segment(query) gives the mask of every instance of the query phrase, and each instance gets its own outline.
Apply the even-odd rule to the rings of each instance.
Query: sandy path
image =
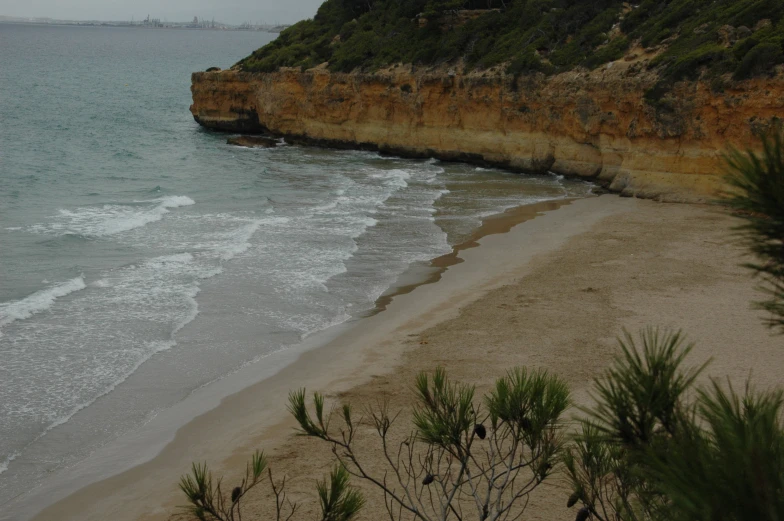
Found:
[[[681,328],[698,344],[690,359],[696,364],[713,356],[708,375],[727,376],[740,386],[751,372],[758,387],[780,384],[784,360],[784,340],[760,326],[760,314],[750,310],[749,302],[758,297],[748,273],[738,266],[744,253],[729,232],[736,220],[712,207],[657,203],[609,196],[579,201],[514,228],[510,233],[483,238],[480,247],[461,253],[466,262],[450,267],[438,283],[421,287],[394,300],[385,311],[364,321],[359,327],[321,349],[309,353],[277,375],[224,401],[222,405],[180,430],[175,441],[151,462],[88,487],[43,511],[37,520],[160,520],[169,518],[181,501],[175,482],[192,460],[209,460],[217,473],[227,472],[229,481],[255,447],[267,450],[277,475],[288,474],[292,497],[302,503],[296,519],[316,519],[313,483],[331,467],[331,454],[318,441],[292,437],[292,423],[284,413],[286,392],[304,385],[358,405],[389,397],[393,408],[403,406],[410,400],[410,386],[417,372],[444,365],[452,377],[476,384],[481,391],[511,365],[542,366],[562,376],[570,384],[576,401],[585,403],[591,379],[601,373],[615,351],[615,337],[625,328],[635,331],[648,324]],[[554,484],[540,490],[527,510],[526,519],[570,519],[575,515],[564,508],[567,493]],[[361,519],[381,520],[386,517],[376,492],[368,491],[370,502]],[[361,450],[369,455],[377,449],[366,429],[362,432]],[[242,519],[269,519],[261,505],[258,516],[246,515]]]

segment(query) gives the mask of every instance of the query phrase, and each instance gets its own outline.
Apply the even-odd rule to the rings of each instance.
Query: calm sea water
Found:
[[[265,33],[0,25],[0,517],[14,518],[10,502],[57,470],[76,463],[96,448],[139,426],[204,385],[328,327],[364,315],[406,269],[449,251],[479,225],[483,217],[523,203],[588,193],[590,186],[549,176],[521,176],[462,165],[381,157],[375,154],[286,146],[263,151],[226,146],[226,136],[202,130],[190,117],[190,72],[215,65],[226,67],[275,37]]]

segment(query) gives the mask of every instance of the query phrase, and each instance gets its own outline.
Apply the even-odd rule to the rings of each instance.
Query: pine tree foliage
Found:
[[[552,475],[561,458],[563,443],[561,416],[569,404],[569,389],[559,378],[540,370],[515,369],[496,381],[492,391],[484,396],[485,409],[472,386],[450,381],[444,370],[439,368],[433,374],[421,373],[415,381],[416,402],[412,411],[412,429],[407,431],[393,428],[399,414],[391,415],[386,404],[368,409],[366,419],[355,420],[349,405],[334,409],[339,417],[335,423],[324,409],[324,397],[316,392],[309,408],[304,389],[290,394],[289,409],[299,425],[299,434],[327,442],[340,465],[351,475],[367,482],[380,491],[390,520],[412,518],[424,521],[445,521],[450,518],[501,521],[518,519],[524,513],[530,494]],[[371,464],[357,453],[355,440],[361,424],[371,425],[377,436],[379,457],[384,463],[385,471],[371,472]]]
[[[365,504],[365,499],[359,491],[349,485],[350,475],[343,466],[337,465],[332,471],[328,480],[318,482],[317,488],[322,514],[322,521],[349,521],[356,516]]]
[[[704,367],[688,368],[684,361],[692,345],[684,345],[681,334],[648,329],[640,333],[640,346],[628,333],[621,342],[621,354],[604,376],[594,383],[596,403],[581,421],[582,428],[567,451],[565,465],[573,491],[568,505],[580,504],[597,521],[713,521],[784,520],[784,429],[781,391],[755,392],[748,384],[744,394],[738,395],[731,386],[713,380],[707,388],[694,388],[695,378]]]
[[[290,521],[296,512],[298,505],[289,499],[285,490],[286,480],[276,481],[263,452],[256,451],[247,465],[245,478],[227,494],[224,490],[222,478],[214,479],[206,463],[194,463],[190,474],[181,477],[180,488],[187,498],[188,505],[183,507],[190,516],[201,521],[242,521],[242,500],[250,490],[267,481],[275,500],[275,521]],[[364,495],[349,484],[350,477],[343,467],[337,466],[332,471],[328,479],[317,482],[316,487],[320,502],[321,512],[321,521],[352,521],[365,503]]]
[[[734,209],[745,222],[739,229],[752,253],[757,257],[757,261],[747,264],[762,281],[762,288],[768,295],[768,299],[758,303],[759,307],[769,312],[768,325],[784,334],[784,134],[779,127],[763,139],[762,154],[748,150],[744,152],[733,150],[725,157],[730,171],[727,179],[736,190],[725,195],[725,202]]]

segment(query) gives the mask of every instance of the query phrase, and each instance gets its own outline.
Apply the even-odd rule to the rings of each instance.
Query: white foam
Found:
[[[58,235],[75,234],[91,237],[99,237],[112,235],[141,227],[153,222],[161,220],[171,209],[195,204],[194,200],[186,196],[168,196],[150,200],[134,201],[134,205],[108,204],[97,207],[82,207],[75,210],[59,209],[57,218],[54,223],[30,226],[31,231],[42,233],[54,233]]]
[[[151,347],[149,355],[141,358],[125,373],[98,394],[91,399],[76,405],[67,413],[61,416],[56,418],[43,429],[25,448],[25,449],[42,438],[55,428],[68,422],[78,413],[91,405],[104,396],[112,392],[129,377],[139,369],[139,367],[155,354],[168,350],[178,344],[173,340],[166,341],[156,341],[146,343]],[[0,474],[8,468],[8,464],[16,458],[20,453],[16,452],[9,457],[4,463],[0,464]],[[172,335],[178,331],[194,318],[198,313],[198,308],[192,315],[192,316],[174,330]]]
[[[150,259],[138,265],[129,265],[118,272],[111,283],[106,279],[100,279],[89,285],[103,287],[116,292],[124,302],[132,302],[136,299],[153,296],[156,302],[171,301],[172,297],[176,299],[185,299],[185,308],[178,319],[173,322],[168,339],[147,341],[137,349],[138,355],[133,362],[123,367],[121,371],[114,374],[109,384],[95,389],[95,393],[87,399],[80,402],[73,403],[62,412],[51,416],[51,420],[31,443],[35,442],[57,427],[66,423],[78,413],[112,391],[140,368],[139,367],[156,354],[170,349],[177,345],[174,335],[198,316],[199,310],[196,298],[200,290],[198,283],[192,282],[182,287],[165,287],[160,284],[168,278],[169,274],[192,270],[198,278],[207,278],[221,272],[220,267],[206,270],[194,266],[195,257],[190,253],[180,253]],[[148,312],[143,309],[146,305],[142,302],[138,303],[129,309],[130,314],[139,314],[141,319]],[[88,372],[81,376],[93,379],[101,376],[100,372]],[[150,320],[160,313],[160,309],[150,309]],[[105,301],[108,307],[113,301],[110,297]],[[131,287],[135,289],[136,295],[128,291]],[[107,370],[111,371],[116,368],[108,367]],[[140,285],[140,280],[147,283]]]
[[[200,287],[196,286],[191,288],[187,293],[189,311],[181,320],[176,323],[174,328],[171,333],[172,337],[171,341],[165,342],[166,346],[162,345],[152,353],[157,353],[169,349],[177,344],[173,339],[174,335],[196,318],[199,312],[198,303],[196,297],[200,291]]]
[[[394,169],[371,174],[370,177],[384,180],[383,183],[386,186],[398,189],[407,188],[411,174],[404,170]]]
[[[8,467],[11,462],[18,457],[19,453],[15,452],[10,455],[2,462],[0,462],[0,474],[8,470]]]
[[[221,246],[219,255],[222,261],[226,261],[230,260],[236,256],[248,250],[251,245],[249,241],[259,228],[264,221],[260,220],[259,219],[240,227],[231,234],[234,239],[227,245]]]
[[[311,209],[315,213],[320,213],[327,212],[336,208],[340,202],[348,199],[344,197],[339,197],[334,200],[328,203],[321,205],[316,206]],[[344,194],[346,192],[341,190]],[[341,196],[343,194],[337,194]]]
[[[86,288],[83,275],[67,281],[36,292],[23,299],[6,303],[0,304],[0,328],[9,324],[17,320],[24,320],[36,314],[47,310],[53,305],[56,299]]]
[[[148,266],[154,269],[158,269],[174,264],[186,264],[192,262],[194,258],[192,253],[182,253],[162,256],[145,261],[144,265]]]
[[[288,223],[291,219],[287,217],[267,217],[260,219],[243,219],[220,215],[211,215],[209,219],[216,219],[224,221],[244,223],[228,232],[220,232],[208,235],[209,241],[186,245],[197,250],[208,250],[215,253],[220,261],[228,261],[248,250],[251,246],[250,240],[262,225],[278,225]],[[273,213],[269,211],[264,213]]]

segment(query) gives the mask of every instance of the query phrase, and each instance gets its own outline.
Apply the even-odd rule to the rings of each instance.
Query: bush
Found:
[[[631,42],[639,38],[644,46],[656,45],[668,39],[669,45],[654,65],[662,67],[662,76],[668,86],[679,79],[692,78],[701,67],[713,76],[734,71],[752,48],[745,44],[729,51],[717,45],[719,27],[725,25],[753,27],[763,17],[772,20],[770,28],[754,34],[757,43],[781,44],[783,6],[779,0],[645,0],[623,16],[624,2],[620,0],[581,1],[558,0],[328,0],[322,4],[313,20],[302,21],[282,32],[278,39],[238,63],[245,71],[269,71],[281,66],[308,66],[326,61],[332,71],[349,72],[354,69],[373,70],[393,64],[438,65],[462,59],[468,68],[485,69],[504,63],[513,76],[529,72],[557,73],[581,66],[594,68],[623,56]],[[769,45],[757,51],[743,67],[744,74],[764,74],[780,60]],[[461,25],[454,25],[454,10],[483,9],[481,15]],[[624,33],[610,40],[609,36],[619,22]],[[536,52],[547,57],[547,62],[536,58]]]
[[[516,368],[498,380],[482,401],[475,400],[475,387],[450,381],[442,368],[432,374],[422,373],[417,377],[415,387],[417,399],[412,411],[412,431],[393,434],[393,425],[398,414],[390,415],[385,405],[369,410],[370,423],[379,440],[378,459],[386,465],[380,473],[370,473],[368,464],[354,449],[359,426],[348,403],[339,408],[339,428],[331,414],[325,412],[325,398],[316,392],[313,397],[312,413],[307,403],[305,389],[290,394],[289,409],[297,421],[301,434],[326,442],[340,465],[352,475],[369,483],[382,492],[390,519],[414,518],[423,521],[458,519],[476,516],[478,520],[516,518],[525,510],[530,494],[552,475],[562,455],[561,417],[569,403],[569,389],[560,379],[544,371]]]
[[[364,497],[348,484],[351,475],[378,489],[391,520],[439,521],[476,517],[479,521],[520,518],[525,512],[531,493],[563,466],[572,490],[566,506],[581,505],[576,520],[621,521],[778,521],[784,518],[784,394],[779,390],[755,393],[748,384],[743,395],[714,381],[706,388],[695,388],[694,382],[706,365],[688,368],[685,361],[692,348],[679,333],[646,328],[636,341],[628,332],[619,341],[620,351],[608,371],[594,382],[594,405],[584,410],[576,435],[565,445],[562,416],[569,404],[569,389],[559,378],[541,370],[513,369],[497,381],[481,400],[476,399],[474,386],[450,381],[442,368],[416,378],[411,431],[394,433],[397,414],[390,414],[385,404],[367,410],[367,420],[356,419],[350,403],[327,410],[324,396],[316,392],[309,407],[304,389],[289,394],[289,410],[298,423],[300,434],[324,442],[337,461],[329,479],[316,483],[323,521],[351,521],[364,505]],[[256,453],[247,467],[245,478],[226,495],[205,464],[194,464],[191,475],[183,476],[180,485],[189,502],[188,511],[200,520],[240,521],[242,499],[268,475],[275,500],[276,521],[289,521],[298,507],[284,495],[285,480],[276,483],[262,453]],[[355,451],[356,439],[364,425],[374,430],[380,444],[371,463]]]
[[[567,506],[582,504],[583,519],[590,515],[601,521],[653,521],[778,520],[784,516],[784,426],[781,419],[783,399],[781,391],[755,393],[748,386],[744,395],[738,396],[730,386],[724,388],[714,381],[708,389],[699,389],[693,399],[693,381],[702,368],[684,369],[683,363],[692,346],[684,345],[680,333],[662,333],[649,329],[640,334],[641,350],[628,333],[620,343],[622,352],[605,375],[594,384],[596,405],[588,409],[580,431],[567,452],[565,464],[573,490]]]
[[[206,463],[194,463],[190,474],[182,476],[179,484],[181,491],[185,494],[189,504],[184,507],[186,513],[201,521],[242,521],[242,500],[251,490],[263,483],[266,476],[275,500],[275,521],[289,521],[294,515],[297,509],[297,504],[288,499],[285,489],[285,479],[276,483],[263,452],[257,451],[247,463],[245,478],[227,494],[222,488],[222,477],[215,481]],[[320,502],[321,512],[321,521],[351,521],[364,505],[365,500],[361,493],[350,485],[348,472],[342,467],[336,465],[331,472],[328,480],[319,481],[316,486]]]
[[[759,261],[746,264],[762,281],[762,288],[769,296],[768,300],[757,303],[758,307],[771,313],[765,323],[784,334],[784,230],[784,136],[779,125],[774,127],[769,135],[763,138],[763,149],[761,155],[749,150],[742,152],[734,149],[725,157],[729,171],[727,179],[735,191],[724,194],[724,203],[736,210],[745,223],[739,229],[751,252],[755,254]]]
[[[624,56],[629,47],[629,42],[627,38],[623,37],[619,37],[614,39],[599,49],[591,56],[585,60],[584,65],[589,68],[595,68],[603,64],[617,60]]]
[[[736,79],[744,79],[767,72],[774,66],[780,63],[784,62],[784,52],[780,44],[769,42],[757,44],[747,52],[740,63],[735,70],[733,77]]]

